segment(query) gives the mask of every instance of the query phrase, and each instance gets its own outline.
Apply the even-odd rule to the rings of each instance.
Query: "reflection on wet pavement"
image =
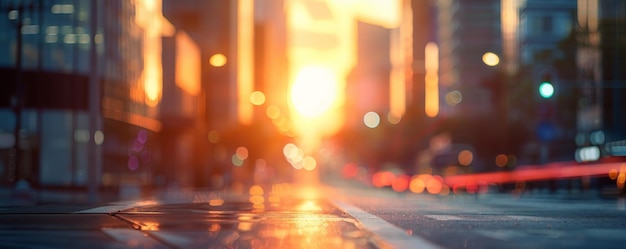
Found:
[[[387,246],[386,241],[363,228],[362,224],[343,207],[335,205],[332,193],[317,186],[303,188],[285,184],[278,184],[269,186],[254,185],[241,191],[195,191],[179,190],[160,193],[151,198],[128,202],[124,201],[109,203],[104,206],[77,206],[47,205],[27,207],[0,207],[0,248],[224,248],[248,248],[253,249],[276,248],[375,248]]]
[[[169,247],[182,248],[357,248],[375,248],[371,234],[360,229],[355,220],[323,199],[307,199],[289,198],[281,195],[265,194],[260,186],[252,186],[249,191],[251,195],[207,198],[193,203],[156,204],[131,208],[112,215],[126,222],[142,232]]]

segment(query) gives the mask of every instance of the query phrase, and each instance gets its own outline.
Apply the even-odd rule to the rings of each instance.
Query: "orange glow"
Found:
[[[395,0],[391,1],[376,1],[379,3],[384,3],[394,6],[390,12],[395,15],[398,23],[398,28],[391,30],[390,39],[390,60],[392,68],[390,74],[390,108],[390,112],[388,118],[391,124],[397,124],[405,113],[407,102],[410,102],[410,97],[407,96],[407,91],[411,86],[413,71],[413,20],[411,3],[408,1]],[[381,8],[376,8],[378,9],[369,13],[376,13],[377,16],[381,16]]]
[[[118,109],[110,109],[106,107],[106,104],[102,104],[105,108],[103,108],[102,113],[104,117],[116,120],[125,122],[157,132],[161,131],[162,127],[161,122],[155,119],[132,113],[122,111]]]
[[[619,190],[623,189],[626,182],[626,164],[622,164],[620,167],[620,170],[618,176],[617,174],[616,183]]]
[[[403,192],[408,189],[409,185],[409,178],[410,177],[402,175],[404,176],[399,176],[394,179],[392,183],[392,189],[397,192]]]
[[[238,158],[242,160],[246,160],[248,158],[249,154],[248,149],[245,147],[238,147],[236,150],[236,154]]]
[[[187,33],[180,31],[176,35],[176,79],[175,81],[177,86],[189,94],[195,96],[199,94],[200,90],[200,50],[198,46]]]
[[[220,133],[217,131],[213,130],[208,133],[208,140],[212,143],[218,143],[220,140]]]
[[[426,183],[426,190],[431,194],[438,194],[442,191],[443,187],[443,182],[441,178],[442,177],[434,176],[432,178],[428,179],[428,180]]]
[[[317,164],[317,162],[313,157],[307,156],[309,157],[305,157],[302,161],[302,168],[304,168],[306,170],[310,171],[316,168]]]
[[[624,187],[624,185],[626,181],[626,174],[624,173],[620,173],[617,178],[616,182],[619,189],[623,189]]]
[[[142,222],[141,225],[141,230],[144,231],[159,231],[159,228],[160,224],[156,222]]]
[[[283,183],[279,184],[273,184],[271,188],[270,197],[270,201],[273,202],[277,202],[279,201],[281,196],[289,195],[291,193],[292,187],[290,184],[286,183]]]
[[[266,114],[270,119],[275,120],[279,118],[281,114],[280,109],[274,105],[271,105],[266,108]]]
[[[433,177],[429,174],[422,174],[414,176],[413,176],[410,183],[409,184],[409,189],[414,193],[419,194],[423,193],[426,188],[426,182]]]
[[[313,201],[306,201],[298,207],[298,210],[303,211],[308,211],[306,212],[315,211],[321,211],[322,209],[318,204]]]
[[[268,202],[273,203],[279,203],[280,201],[280,196],[274,195],[270,195],[268,198]]]
[[[454,166],[448,166],[450,167],[446,167],[443,174],[442,175],[446,176],[450,175],[454,175],[458,174],[459,170],[458,167]]]
[[[227,59],[225,55],[221,54],[218,53],[211,56],[209,60],[210,65],[214,67],[220,67],[224,66],[227,62]]]
[[[250,102],[254,105],[259,106],[264,104],[266,100],[265,95],[263,92],[259,91],[255,91],[251,93],[250,98]]]
[[[500,0],[500,5],[502,37],[502,53],[505,71],[513,73],[518,69],[519,46],[518,36],[519,20],[519,9],[522,5],[522,1],[514,0]]]
[[[208,229],[209,232],[214,232],[212,233],[219,232],[221,229],[221,225],[217,223],[212,223]]]
[[[209,205],[212,206],[222,206],[224,204],[224,200],[222,199],[213,199],[209,201]]]
[[[258,185],[254,185],[250,187],[249,192],[250,195],[263,195],[264,193],[264,191],[262,187]]]
[[[390,112],[389,114],[390,120],[399,120],[402,115],[404,115],[406,107],[406,91],[405,84],[404,71],[399,69],[395,69],[391,71],[390,80]]]
[[[144,35],[143,52],[144,60],[144,67],[142,72],[141,81],[145,95],[145,103],[149,106],[154,107],[158,105],[162,96],[162,74],[161,51],[161,37],[163,33],[164,23],[165,19],[161,12],[161,0],[137,0],[137,5],[135,20],[136,24],[145,30]]]
[[[254,33],[254,0],[238,0],[237,7],[237,81],[238,103],[238,118],[240,123],[245,124],[249,124],[252,122],[253,108],[249,100],[249,96],[253,90],[254,84],[253,80],[254,74],[254,63],[253,52],[254,46],[253,41]]]
[[[330,109],[335,104],[337,97],[337,76],[332,70],[326,67],[318,66],[309,66],[299,70],[294,81],[291,91],[291,102],[298,113],[306,117],[317,117],[322,115]]]
[[[339,107],[342,105],[344,97],[339,93],[343,91],[343,83],[339,84],[336,72],[332,68],[325,66],[313,65],[309,65],[301,68],[292,82],[290,90],[290,106],[293,114],[289,120],[293,124],[291,132],[297,134],[298,142],[302,149],[307,153],[312,153],[322,145],[323,138],[336,133],[343,123],[344,118]]]
[[[412,177],[410,182],[409,185],[410,190],[414,193],[422,193],[426,190],[427,184],[428,181],[433,178],[433,176],[429,174],[420,174]]]
[[[421,178],[413,178],[410,183],[409,187],[411,191],[411,192],[416,193],[418,194],[423,192],[424,191],[426,186],[426,182]]]
[[[379,187],[391,186],[394,180],[395,180],[395,176],[393,173],[386,171],[376,172],[372,177],[372,182],[374,186]]]
[[[467,150],[462,150],[458,155],[458,160],[459,164],[463,166],[467,166],[471,164],[473,160],[473,154],[471,151]]]
[[[577,12],[578,14],[578,24],[582,27],[586,27],[593,32],[597,31],[598,27],[599,1],[595,0],[578,0]]]
[[[358,165],[357,165],[354,163],[349,163],[345,165],[342,170],[342,176],[347,179],[351,179],[357,176],[358,172]]]
[[[400,15],[401,11],[402,1],[400,0],[387,0],[383,1],[377,0],[360,0],[354,2],[355,7],[359,21],[365,22],[373,24],[382,26],[386,28],[395,28],[399,26],[401,22]]]
[[[266,208],[265,207],[264,202],[265,202],[264,193],[264,191],[262,187],[258,185],[254,185],[250,187],[249,192],[250,196],[249,198],[249,202],[253,204],[253,208],[257,210]],[[237,229],[244,230],[250,230],[251,226],[251,224],[247,222],[243,222],[239,224],[239,228]],[[251,220],[251,217],[246,216],[242,216],[238,219],[246,221]]]
[[[288,133],[295,137],[300,145],[306,153],[312,153],[319,149],[324,138],[331,136],[339,131],[345,120],[343,105],[345,101],[345,88],[348,75],[356,63],[356,15],[353,1],[342,1],[320,0],[315,1],[315,8],[310,8],[310,0],[292,0],[285,1],[286,27],[286,49],[289,87],[287,97],[290,114],[289,121],[293,124]],[[308,79],[302,75],[310,75],[312,79]],[[321,74],[309,74],[317,71]],[[309,91],[297,89],[311,89]]]
[[[439,81],[438,76],[439,58],[439,50],[437,44],[433,42],[429,42],[425,48],[425,71],[426,69],[425,78],[425,112],[428,117],[436,117],[439,112]]]
[[[391,124],[399,124],[402,119],[402,115],[395,114],[391,112],[387,114],[387,121]]]
[[[496,155],[495,162],[498,167],[502,167],[506,166],[508,162],[508,158],[507,156],[503,154]]]
[[[619,173],[617,169],[613,168],[611,169],[610,169],[608,174],[610,179],[614,180],[617,179]]]

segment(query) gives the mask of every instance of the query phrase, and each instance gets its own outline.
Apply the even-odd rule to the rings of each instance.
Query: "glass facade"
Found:
[[[15,67],[17,58],[16,53],[19,39],[21,39],[21,52],[22,68],[26,70],[33,69],[67,72],[88,73],[88,64],[89,48],[91,43],[90,16],[89,12],[91,1],[77,0],[31,1],[14,1],[4,0],[0,6],[3,19],[0,23],[1,30],[0,35],[0,66],[7,67]]]
[[[87,144],[95,141],[95,134],[105,134],[99,145],[103,150],[104,166],[101,173],[104,182],[108,173],[137,173],[130,165],[129,152],[138,131],[157,132],[161,127],[157,119],[161,90],[160,55],[147,63],[146,51],[158,51],[161,34],[148,27],[161,17],[160,1],[91,0],[0,0],[0,77],[7,80],[0,81],[0,184],[10,184],[22,178],[36,184],[60,186],[85,186],[88,180],[87,173],[90,155]],[[102,116],[95,119],[103,129],[99,131],[89,131],[90,115],[89,108],[90,98],[101,98]],[[99,87],[99,95],[92,97],[93,73],[97,75],[96,83]],[[19,129],[20,137],[18,141],[20,149],[16,151],[15,135]],[[91,72],[92,61],[98,62],[97,72]],[[92,58],[92,45],[96,46],[96,58]],[[16,122],[16,117],[20,117],[21,122]]]

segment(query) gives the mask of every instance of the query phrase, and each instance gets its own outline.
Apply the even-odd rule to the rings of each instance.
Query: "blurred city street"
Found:
[[[543,190],[517,195],[495,191],[476,194],[439,195],[407,193],[398,193],[390,189],[381,189],[359,183],[341,181],[306,186],[289,184],[251,185],[242,192],[219,190],[167,190],[151,192],[150,196],[138,197],[94,205],[79,201],[71,202],[65,199],[48,198],[47,202],[16,205],[3,204],[0,208],[0,247],[5,248],[278,248],[566,248],[606,248],[626,243],[623,232],[626,227],[626,202],[623,198],[603,197],[595,190],[550,192]]]
[[[350,248],[603,248],[624,246],[626,237],[626,0],[89,0],[0,0],[0,248]]]

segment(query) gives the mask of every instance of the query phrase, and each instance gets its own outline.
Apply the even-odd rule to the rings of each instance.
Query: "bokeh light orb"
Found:
[[[211,56],[209,60],[210,65],[214,67],[220,67],[224,66],[227,62],[227,59],[225,55],[221,54],[218,53]]]
[[[249,99],[250,101],[253,105],[260,106],[264,104],[266,100],[266,97],[264,93],[260,91],[255,91],[251,93]]]
[[[369,128],[375,128],[379,126],[380,122],[380,116],[375,112],[368,112],[364,115],[363,120],[364,124]]]
[[[482,59],[483,63],[484,63],[489,66],[493,67],[498,65],[500,63],[500,59],[499,56],[492,52],[487,52],[483,54]]]

